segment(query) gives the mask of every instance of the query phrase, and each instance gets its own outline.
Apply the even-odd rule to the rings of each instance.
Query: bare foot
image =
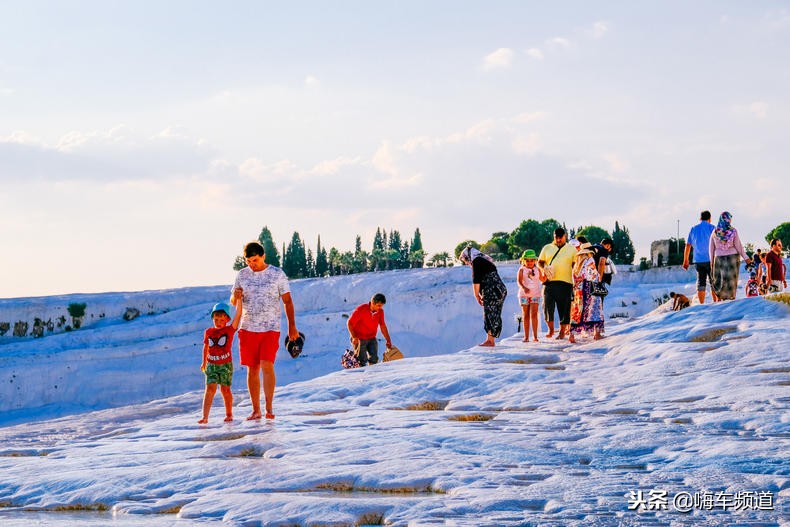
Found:
[[[570,343],[574,343],[576,342],[574,336],[571,334],[569,337],[569,341]]]
[[[487,340],[479,344],[479,346],[484,347],[494,347],[495,345],[495,343]]]
[[[227,415],[224,420],[224,422],[232,422],[233,420],[233,416],[231,415]]]
[[[267,412],[265,415],[265,418],[268,419],[275,419],[275,415],[272,413],[268,411]]]
[[[545,335],[546,338],[552,338],[554,334],[554,332],[550,332]]]
[[[208,423],[208,419],[204,417],[198,421],[198,424],[206,424]]]
[[[556,336],[556,340],[561,340],[565,338],[565,335],[563,333],[559,333],[557,337]]]
[[[529,339],[525,337],[526,338],[522,339],[522,342],[529,342]]]
[[[533,342],[539,342],[539,340],[536,336],[533,340]]]
[[[246,418],[246,420],[250,421],[251,420],[257,420],[262,418],[262,414],[259,412],[253,412],[251,415]]]

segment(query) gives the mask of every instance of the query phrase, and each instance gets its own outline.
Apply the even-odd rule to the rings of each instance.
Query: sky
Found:
[[[288,2],[56,2],[0,0],[0,154],[1,298],[79,292],[124,291],[230,283],[234,256],[267,225],[279,247],[296,231],[313,251],[319,234],[323,245],[352,251],[357,234],[369,250],[377,227],[396,230],[409,239],[418,227],[427,253],[452,250],[463,239],[487,240],[493,232],[513,230],[522,220],[554,218],[569,226],[598,225],[611,231],[616,220],[629,229],[639,256],[648,256],[651,241],[686,234],[703,210],[730,211],[744,241],[764,243],[765,234],[788,218],[783,204],[790,156],[786,137],[790,114],[790,2],[566,2],[556,5],[543,2]]]

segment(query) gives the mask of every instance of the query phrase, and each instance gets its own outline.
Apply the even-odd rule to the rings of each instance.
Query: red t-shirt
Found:
[[[773,251],[768,251],[765,256],[765,260],[766,265],[770,264],[771,267],[769,280],[774,281],[780,281],[784,280],[785,275],[783,262],[780,256]]]
[[[356,337],[360,339],[367,340],[375,339],[380,325],[384,322],[384,311],[381,309],[375,313],[371,312],[369,303],[365,303],[356,308],[349,319],[349,326]]]
[[[204,344],[208,345],[208,358],[207,362],[213,364],[223,364],[232,362],[231,346],[236,329],[231,324],[220,328],[213,327],[206,330],[204,336]]]

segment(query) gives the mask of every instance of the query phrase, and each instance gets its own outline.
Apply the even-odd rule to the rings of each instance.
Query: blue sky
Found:
[[[651,240],[686,233],[702,209],[729,210],[745,241],[761,242],[766,232],[785,220],[790,106],[790,2],[561,2],[324,2],[0,2],[0,221],[4,232],[0,297],[220,284],[232,281],[232,257],[267,224],[280,245],[297,230],[312,248],[319,233],[323,243],[348,251],[358,233],[369,247],[377,225],[409,236],[419,227],[428,252],[448,250],[464,238],[485,241],[492,232],[513,229],[522,219],[554,217],[570,226],[595,224],[611,230],[616,220],[629,227],[639,255],[647,255]]]

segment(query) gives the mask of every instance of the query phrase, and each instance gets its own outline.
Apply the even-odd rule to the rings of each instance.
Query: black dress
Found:
[[[483,256],[479,256],[472,261],[473,283],[480,285],[480,295],[482,299],[484,312],[484,328],[486,332],[496,338],[500,336],[502,329],[502,310],[507,294],[507,289],[498,274],[496,266]]]

